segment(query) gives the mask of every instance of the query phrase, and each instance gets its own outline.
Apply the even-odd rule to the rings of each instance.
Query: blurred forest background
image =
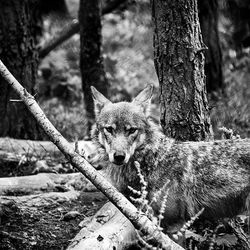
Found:
[[[216,139],[221,137],[218,128],[225,126],[244,138],[250,136],[250,52],[250,20],[248,14],[250,10],[250,1],[239,0],[219,1],[218,8],[218,31],[222,57],[221,65],[223,74],[222,82],[215,82],[213,88],[208,92],[211,118]],[[153,57],[153,34],[151,18],[151,10],[149,1],[128,1],[115,11],[102,17],[103,53],[103,61],[108,82],[109,96],[113,101],[124,100],[129,100],[148,84],[153,84],[158,90],[158,81],[155,71]],[[38,97],[43,109],[51,121],[68,140],[82,139],[86,137],[86,116],[82,99],[81,76],[79,68],[80,40],[79,33],[75,35],[43,59],[39,66],[39,76],[37,86]],[[69,19],[56,18],[53,14],[44,19],[44,33],[40,40],[41,46],[54,36]],[[68,0],[67,5],[71,18],[77,18],[78,12],[78,1]],[[153,114],[155,118],[159,119],[159,98],[155,94]],[[216,58],[210,58],[210,64],[217,63]],[[216,15],[212,13],[204,13],[204,15]],[[216,1],[203,1],[212,4]]]
[[[243,138],[250,136],[250,90],[249,86],[250,70],[250,58],[249,53],[250,39],[250,21],[249,17],[250,1],[240,0],[224,0],[218,1],[213,1],[198,1],[201,26],[204,41],[209,49],[205,52],[206,60],[207,85],[211,117],[215,138],[220,138],[219,128],[224,126],[232,130]],[[153,84],[158,90],[158,81],[155,71],[153,57],[153,34],[150,2],[146,0],[130,1],[121,1],[113,11],[101,17],[102,25],[102,53],[105,75],[106,93],[112,101],[129,100],[148,84]],[[38,62],[38,76],[36,81],[34,94],[48,117],[58,130],[69,140],[88,138],[88,127],[87,115],[84,107],[80,63],[80,34],[76,33],[49,53],[41,56]],[[37,47],[42,48],[51,40],[58,36],[64,26],[68,26],[73,20],[78,18],[79,0],[58,1],[52,4],[45,0],[39,8],[41,18],[36,22],[40,30]],[[153,103],[153,116],[157,121],[159,118],[159,101],[156,94]],[[104,7],[113,1],[102,1]],[[211,52],[211,46],[216,50]],[[213,31],[215,26],[219,29]],[[214,40],[218,36],[219,41]],[[1,132],[2,136],[7,135]]]

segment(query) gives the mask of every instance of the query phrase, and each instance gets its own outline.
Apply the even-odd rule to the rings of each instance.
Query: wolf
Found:
[[[128,186],[140,189],[139,179],[135,165],[135,161],[139,162],[142,174],[147,182],[148,200],[152,200],[152,197],[168,183],[168,196],[162,226],[168,234],[175,232],[191,217],[204,207],[203,217],[212,220],[216,220],[223,217],[232,217],[249,208],[250,178],[250,139],[223,140],[204,142],[178,142],[171,138],[166,137],[161,130],[160,126],[150,120],[150,104],[153,88],[149,86],[138,94],[132,102],[124,102],[112,103],[93,87],[91,88],[95,107],[96,122],[92,132],[93,141],[98,146],[98,159],[108,163],[102,168],[114,184],[128,199],[132,194]],[[161,206],[162,199],[151,204],[157,216]]]

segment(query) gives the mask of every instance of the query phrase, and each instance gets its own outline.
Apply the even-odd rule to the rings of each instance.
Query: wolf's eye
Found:
[[[112,134],[113,132],[113,127],[109,126],[111,127],[105,127],[105,128],[107,132]]]
[[[128,131],[129,135],[134,134],[137,130],[137,128],[130,128]]]

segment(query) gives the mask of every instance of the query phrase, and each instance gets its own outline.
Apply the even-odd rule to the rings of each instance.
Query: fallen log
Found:
[[[0,196],[0,209],[4,204],[8,204],[9,201],[14,202],[16,206],[19,209],[36,208],[42,206],[51,206],[52,204],[61,203],[68,201],[75,200],[80,196],[80,191],[72,190],[71,190],[67,192],[53,192],[38,194],[31,195],[17,196]]]
[[[13,152],[0,151],[0,162],[1,164],[6,162],[9,163],[21,164],[28,161],[28,159],[27,155],[21,154],[11,153]],[[31,162],[39,160],[38,159],[38,158],[34,156],[30,156],[32,157],[29,157],[29,161]]]
[[[88,180],[80,173],[65,174],[43,173],[39,173],[41,174],[27,176],[13,177],[8,177],[0,178],[0,195],[21,194],[31,194],[52,191],[58,191],[62,190],[66,191],[73,188],[77,190],[88,191],[95,191],[97,190],[92,183]]]
[[[82,228],[80,231],[72,241],[67,250],[82,250],[80,249],[90,250],[94,249],[96,250],[100,249],[104,250],[113,249],[119,250],[126,249],[136,240],[136,233],[134,228],[131,222],[110,202],[107,202],[92,218],[87,218],[81,223]]]
[[[57,147],[50,141],[36,141],[30,140],[12,139],[7,137],[5,138],[0,138],[0,152],[3,157],[5,152],[7,154],[6,159],[10,158],[10,159],[14,160],[15,159],[14,154],[18,156],[22,155],[26,155],[28,157],[32,157],[32,156],[39,159],[43,159],[45,157],[49,157],[54,158],[59,157],[63,157],[63,155]],[[96,148],[92,142],[90,141],[78,141],[77,143],[79,152],[83,154],[87,157],[88,156],[94,152]],[[73,146],[76,144],[74,142],[70,144]]]
[[[70,173],[74,170],[67,160],[60,151],[56,148],[54,144],[48,141],[40,141],[22,140],[6,138],[0,138],[0,177],[22,175],[27,175],[39,173],[43,172],[46,173]],[[77,152],[87,158],[91,158],[92,156],[96,154],[96,148],[91,141],[78,141],[76,148]]]

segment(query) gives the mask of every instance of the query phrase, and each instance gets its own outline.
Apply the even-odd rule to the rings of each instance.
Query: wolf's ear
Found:
[[[146,116],[149,116],[150,112],[150,108],[151,100],[153,92],[153,85],[149,85],[142,91],[137,95],[133,101],[133,103],[135,103],[139,105],[143,108],[143,112],[144,112]]]
[[[95,87],[91,86],[91,90],[93,99],[94,101],[95,115],[98,116],[102,109],[106,104],[111,103],[107,98],[98,91]]]

